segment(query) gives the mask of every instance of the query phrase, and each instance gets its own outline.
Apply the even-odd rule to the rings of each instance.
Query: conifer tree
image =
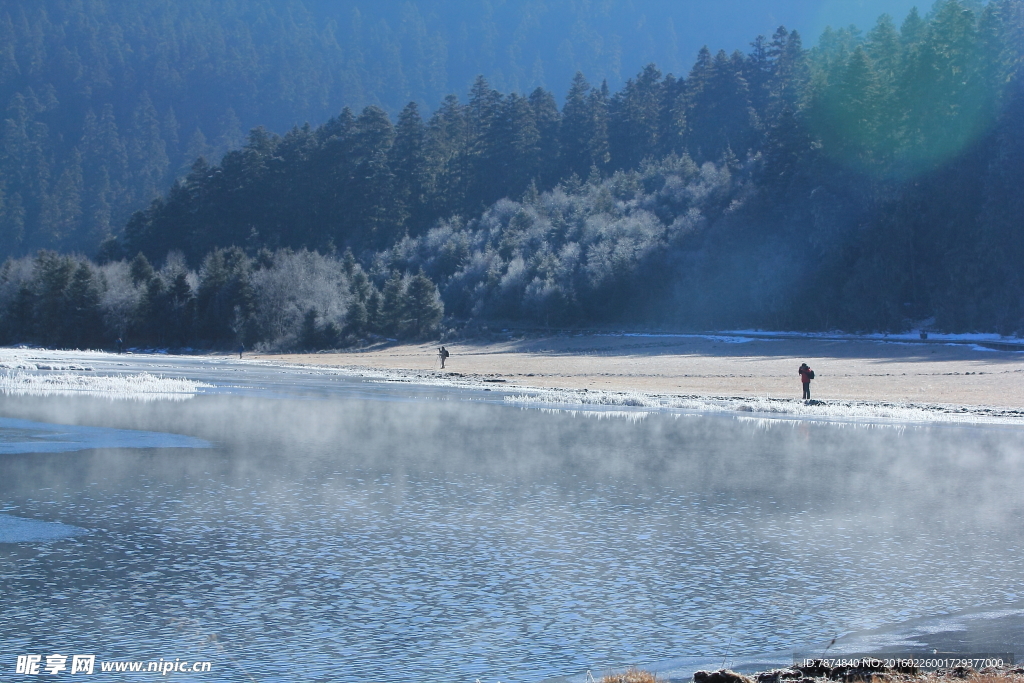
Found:
[[[409,279],[404,301],[405,317],[408,334],[415,339],[422,339],[434,331],[443,318],[443,306],[436,285],[421,271]]]
[[[573,79],[561,112],[560,133],[561,162],[560,177],[566,177],[574,173],[578,175],[585,174],[593,162],[590,152],[590,134],[592,130],[592,115],[588,98],[590,86],[581,72],[577,72]]]
[[[561,114],[558,109],[554,96],[549,92],[541,88],[536,88],[529,96],[530,104],[533,110],[535,124],[538,134],[539,159],[538,182],[539,186],[547,188],[553,186],[557,180],[560,160],[559,139],[559,133]]]
[[[661,72],[651,63],[643,69],[635,79],[629,79],[622,90],[612,97],[609,107],[609,128],[611,163],[618,168],[635,168],[645,159],[654,155],[659,149],[659,133],[661,93]]]
[[[429,191],[425,147],[425,127],[415,102],[410,102],[399,115],[396,127],[394,142],[389,153],[389,165],[393,169],[396,221],[411,228],[422,229],[427,218],[427,195]]]

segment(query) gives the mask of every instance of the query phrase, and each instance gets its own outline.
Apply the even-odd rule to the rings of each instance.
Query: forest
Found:
[[[499,90],[526,92],[549,83],[560,100],[576,70],[619,86],[636,66],[654,61],[678,72],[704,42],[743,46],[750,35],[773,30],[767,11],[733,12],[705,7],[705,21],[695,23],[686,4],[663,0],[565,2],[546,0],[405,0],[387,3],[347,0],[0,0],[0,258],[30,254],[41,248],[92,254],[105,237],[120,233],[129,215],[163,193],[200,155],[213,164],[245,142],[245,131],[258,126],[280,133],[305,122],[323,123],[347,106],[357,111],[374,104],[394,117],[411,100],[430,110],[451,93],[464,93],[481,73]],[[774,7],[798,16],[803,0],[774,0]],[[757,7],[756,0],[734,0]]]
[[[111,228],[92,260],[45,251],[8,260],[0,272],[0,313],[5,343],[98,344],[120,336],[159,346],[258,344],[285,348],[320,348],[351,344],[371,336],[421,338],[477,321],[534,326],[622,325],[694,329],[758,326],[772,329],[894,331],[921,324],[940,330],[1019,333],[1024,325],[1024,225],[1024,1],[995,0],[984,5],[941,0],[924,16],[913,10],[898,23],[883,15],[869,32],[829,29],[807,50],[797,32],[780,28],[769,38],[757,36],[746,53],[702,50],[686,75],[664,74],[651,63],[615,92],[576,73],[560,107],[552,91],[502,93],[478,76],[464,103],[449,95],[428,116],[412,101],[394,116],[376,104],[339,113],[321,126],[297,126],[280,136],[258,126],[216,163],[200,155],[165,194],[125,220],[123,232]]]

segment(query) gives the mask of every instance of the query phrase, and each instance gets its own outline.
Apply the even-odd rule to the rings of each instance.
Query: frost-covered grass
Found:
[[[801,400],[764,397],[719,397],[692,395],[662,395],[631,391],[620,392],[585,390],[545,390],[541,389],[506,396],[505,401],[513,404],[541,407],[564,406],[617,406],[707,412],[741,412],[765,415],[828,419],[859,420],[894,420],[902,422],[931,422],[977,424],[1007,424],[1024,425],[1024,412],[978,407],[965,408],[960,406],[839,400],[805,402]]]
[[[166,377],[145,372],[132,372],[108,374],[93,374],[98,370],[113,364],[124,365],[127,357],[100,351],[38,349],[25,347],[0,348],[0,393],[7,395],[34,396],[61,396],[96,395],[114,399],[126,399],[146,401],[159,400],[186,400],[202,389],[214,386],[190,379]]]
[[[196,394],[200,389],[213,386],[205,383],[181,378],[169,378],[146,373],[107,375],[81,375],[64,372],[48,374],[31,373],[20,371],[0,373],[0,393],[7,395],[51,396],[100,395],[110,398],[141,400],[184,400]]]
[[[104,361],[116,357],[103,351],[38,349],[29,347],[9,347],[0,349],[0,370],[56,370],[87,371],[92,370],[92,363]]]

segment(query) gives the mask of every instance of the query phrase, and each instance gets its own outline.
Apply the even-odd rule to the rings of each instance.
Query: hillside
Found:
[[[0,315],[6,316],[8,340],[64,338],[43,309],[90,311],[94,339],[129,333],[176,343],[260,342],[311,348],[349,343],[371,334],[421,336],[435,332],[442,307],[449,321],[512,320],[533,325],[654,324],[686,329],[758,325],[778,329],[900,330],[922,320],[940,330],[1014,332],[1024,330],[1024,235],[1019,228],[1024,199],[1024,1],[998,0],[983,6],[943,0],[927,16],[911,10],[899,23],[883,15],[870,31],[828,30],[808,49],[797,32],[779,28],[768,38],[754,38],[748,52],[701,51],[685,75],[666,74],[651,63],[617,89],[575,75],[562,102],[548,89],[504,93],[479,76],[464,101],[449,95],[431,112],[413,102],[394,115],[378,105],[343,110],[322,125],[295,127],[282,136],[258,127],[218,162],[201,158],[147,209],[133,214],[119,238],[105,240],[98,265],[51,254],[9,262],[0,276]],[[77,175],[53,196],[72,201]]]
[[[869,32],[829,31],[808,51],[795,31],[780,30],[745,54],[702,51],[684,78],[676,78],[648,65],[616,92],[577,76],[560,111],[552,94],[540,88],[525,96],[500,93],[480,77],[464,105],[452,96],[428,117],[411,104],[393,121],[378,107],[344,113],[318,128],[296,128],[281,138],[258,129],[218,166],[198,165],[159,202],[133,217],[118,248],[158,261],[175,249],[196,267],[213,248],[351,250],[381,284],[391,271],[424,272],[440,287],[447,311],[455,315],[567,323],[625,320],[705,326],[758,324],[793,329],[900,329],[911,321],[934,317],[943,329],[1020,330],[1024,285],[1018,273],[1024,251],[1020,223],[1024,171],[1023,6],[1019,0],[993,2],[976,12],[954,0],[945,0],[926,18],[911,11],[898,26],[886,15]]]
[[[754,0],[733,0],[696,10],[687,4],[658,0],[571,3],[534,0],[374,3],[363,0],[37,0],[0,0],[0,257],[31,253],[40,248],[93,252],[105,237],[120,232],[131,212],[144,207],[203,155],[211,164],[243,143],[245,132],[258,125],[278,134],[303,123],[322,124],[348,106],[357,111],[374,104],[394,116],[412,100],[425,110],[437,107],[450,93],[464,93],[481,73],[502,91],[526,93],[541,85],[562,98],[577,70],[617,88],[636,67],[653,61],[680,74],[703,44],[741,49],[754,34],[770,35],[780,23],[802,20],[817,33],[823,19],[799,0],[776,0],[770,8]],[[842,24],[855,16],[845,12],[834,16]]]

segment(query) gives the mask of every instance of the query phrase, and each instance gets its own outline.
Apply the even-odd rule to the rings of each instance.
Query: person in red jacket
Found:
[[[797,371],[801,377],[801,381],[803,386],[803,398],[809,400],[810,398],[810,383],[813,378],[814,380],[814,372],[806,363],[802,363]]]

